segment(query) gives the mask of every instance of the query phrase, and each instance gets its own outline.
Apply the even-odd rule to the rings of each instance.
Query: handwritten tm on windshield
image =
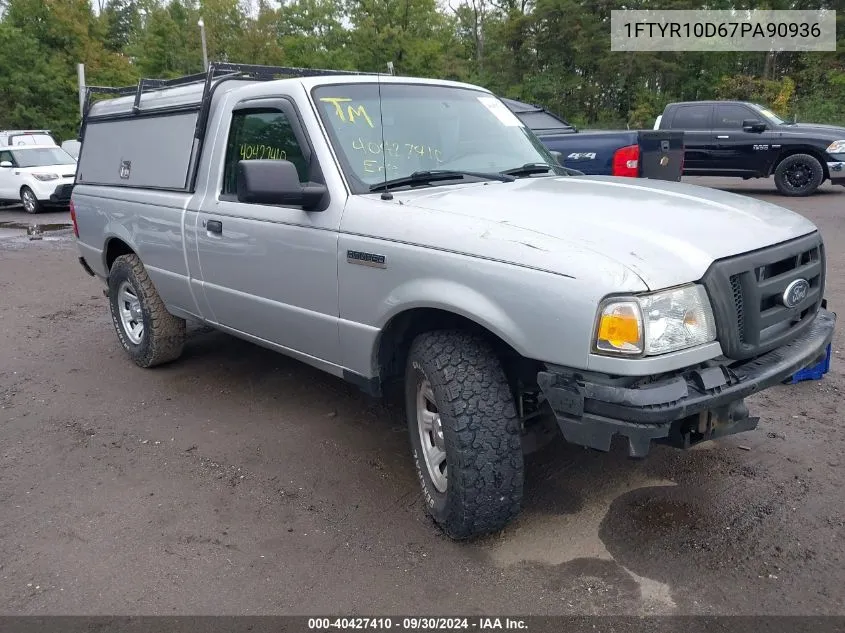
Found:
[[[371,129],[375,127],[365,108],[363,105],[354,106],[351,102],[352,98],[330,97],[320,98],[321,102],[333,104],[335,108],[335,113],[340,120],[344,122],[354,123],[357,116],[364,120],[368,124]],[[346,106],[346,110],[344,113],[344,106]]]

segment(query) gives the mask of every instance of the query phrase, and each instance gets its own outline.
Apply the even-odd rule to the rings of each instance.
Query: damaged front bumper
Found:
[[[657,381],[639,386],[621,386],[608,376],[606,382],[586,379],[578,371],[551,365],[537,375],[538,383],[553,411],[564,437],[568,442],[608,452],[614,435],[627,436],[630,457],[643,457],[648,454],[652,441],[685,448],[703,441],[755,429],[759,418],[750,417],[743,400],[747,396],[784,381],[796,372],[823,357],[832,338],[836,320],[835,313],[822,309],[809,327],[788,344],[748,361],[733,366],[717,365],[682,371]]]

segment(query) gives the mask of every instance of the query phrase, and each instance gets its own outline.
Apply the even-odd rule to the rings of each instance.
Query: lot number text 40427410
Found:
[[[349,630],[361,629],[370,630],[395,630],[427,632],[458,630],[528,630],[528,624],[521,618],[479,617],[468,618],[462,617],[405,617],[401,618],[379,617],[339,617],[335,618],[324,617],[322,618],[308,618],[308,629],[314,631]]]

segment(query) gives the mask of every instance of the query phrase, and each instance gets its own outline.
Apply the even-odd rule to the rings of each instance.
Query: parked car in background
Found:
[[[685,135],[684,175],[697,176],[737,177],[745,179],[774,177],[776,189],[785,196],[806,196],[814,193],[826,179],[837,185],[845,185],[845,127],[808,123],[791,123],[783,120],[765,106],[743,101],[696,101],[669,103],[654,125],[657,130],[682,130]]]
[[[562,165],[582,172],[588,175],[605,175],[678,181],[681,177],[683,156],[683,133],[665,131],[641,130],[595,130],[581,131],[571,124],[540,106],[503,98],[502,100],[508,107],[541,141],[550,150],[555,152]]]
[[[58,146],[52,135],[50,130],[2,130],[0,133],[0,146],[39,145],[49,145]]]
[[[59,146],[24,145],[0,149],[0,202],[20,202],[28,213],[37,213],[47,206],[68,206],[75,176],[76,160]]]
[[[81,147],[81,143],[77,140],[67,140],[61,143],[61,148],[63,149],[74,158],[78,159]]]

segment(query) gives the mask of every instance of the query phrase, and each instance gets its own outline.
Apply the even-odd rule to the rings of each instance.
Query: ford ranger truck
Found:
[[[376,396],[396,392],[404,399],[411,453],[428,512],[449,536],[459,540],[499,530],[520,513],[525,453],[547,420],[571,443],[607,452],[616,437],[633,457],[644,457],[655,442],[681,447],[756,428],[744,398],[778,384],[824,355],[836,322],[824,301],[826,247],[812,222],[779,206],[742,196],[669,181],[570,175],[511,111],[489,91],[473,85],[429,79],[213,63],[207,74],[170,81],[143,81],[86,106],[72,213],[81,265],[104,283],[118,344],[144,369],[176,360],[185,346],[186,320],[201,322],[324,370]]]

